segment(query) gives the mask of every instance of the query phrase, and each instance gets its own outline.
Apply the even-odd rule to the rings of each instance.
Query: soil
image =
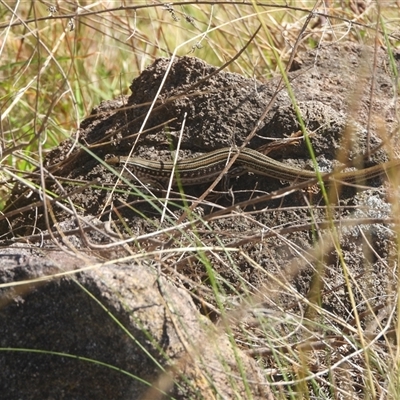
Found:
[[[166,369],[179,364],[181,373],[191,377],[190,385],[173,369],[174,382],[165,390],[177,398],[202,398],[209,391],[230,399],[233,387],[215,352],[202,349],[210,365],[223,372],[210,378],[215,388],[205,382],[206,367],[188,361],[188,350],[164,300],[183,305],[177,312],[195,334],[193,343],[205,343],[212,327],[222,328],[218,303],[235,310],[229,318],[235,322],[234,336],[241,350],[240,357],[246,365],[254,399],[269,396],[267,381],[279,381],[279,374],[265,377],[264,368],[277,368],[273,356],[263,354],[263,368],[252,359],[254,349],[266,346],[259,334],[252,344],[243,332],[252,331],[251,319],[259,309],[278,320],[274,328],[283,334],[294,329],[288,316],[304,316],[315,322],[312,309],[302,299],[317,303],[326,311],[317,321],[325,326],[327,337],[343,327],[338,321],[347,321],[346,329],[354,325],[354,312],[344,270],[358,283],[351,286],[363,329],[372,336],[380,330],[368,310],[391,310],[394,306],[396,237],[391,227],[393,188],[385,178],[378,178],[362,186],[328,187],[332,216],[328,219],[324,197],[317,187],[288,191],[289,183],[249,174],[229,179],[227,194],[222,184],[194,209],[193,218],[203,217],[207,222],[194,222],[184,230],[161,231],[172,227],[183,213],[181,192],[172,193],[176,203],[162,223],[159,203],[142,200],[145,187],[136,192],[120,179],[110,202],[110,194],[117,181],[115,172],[99,161],[115,156],[128,155],[134,145],[134,153],[142,158],[169,160],[172,150],[180,146],[179,156],[188,158],[222,147],[247,145],[285,163],[307,169],[313,169],[307,144],[299,133],[301,129],[291,97],[278,76],[263,82],[220,71],[195,57],[157,60],[139,75],[130,86],[132,95],[101,103],[82,124],[75,137],[47,154],[44,166],[46,189],[60,197],[43,208],[40,196],[18,183],[0,221],[4,263],[0,267],[0,283],[13,282],[89,268],[71,276],[55,279],[48,283],[3,289],[0,330],[1,347],[34,348],[70,353],[107,362],[154,384],[162,374],[149,359],[157,359]],[[397,103],[393,98],[393,78],[388,56],[381,47],[375,56],[371,48],[345,43],[312,50],[297,59],[288,75],[320,169],[327,172],[344,161],[346,166],[375,165],[396,155]],[[10,393],[9,398],[47,398],[46,379],[58,393],[76,384],[76,393],[85,390],[83,397],[66,395],[62,398],[121,398],[154,395],[143,383],[135,386],[131,378],[97,365],[72,374],[78,362],[46,354],[0,354],[0,391]],[[200,251],[178,251],[199,246],[223,246],[240,250],[231,252],[207,251],[208,265]],[[145,343],[148,356],[109,318],[102,305],[141,343]],[[221,341],[231,373],[240,374],[229,342]],[[188,199],[200,197],[210,184],[184,187]],[[362,379],[354,366],[348,367],[353,392],[358,394]],[[216,300],[207,265],[214,270],[224,294]],[[33,380],[19,381],[36,371],[42,382],[30,397]],[[177,249],[175,255],[149,257],[140,255],[159,250]],[[326,369],[324,355],[317,352],[314,368]],[[292,340],[306,337],[306,327],[300,328]],[[337,240],[327,228],[331,220],[335,221]],[[350,350],[344,345],[335,355],[338,360]],[[154,344],[143,337],[143,325],[152,335]],[[118,247],[121,238],[132,238],[132,242]],[[88,290],[100,303],[91,300],[81,288]],[[166,194],[157,187],[150,187],[160,197]],[[398,71],[400,52],[393,55]],[[161,83],[169,66],[170,70],[160,92]],[[160,278],[167,289],[168,297],[160,287]],[[90,270],[90,266],[101,263],[101,269]],[[157,313],[146,312],[157,303]],[[382,311],[382,323],[390,317]],[[199,329],[199,320],[207,327]],[[238,392],[247,390],[238,384]],[[242,298],[241,307],[234,301]],[[376,69],[371,60],[376,56]]]

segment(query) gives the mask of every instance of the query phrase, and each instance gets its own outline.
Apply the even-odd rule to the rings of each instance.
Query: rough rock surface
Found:
[[[94,261],[77,259],[62,252],[54,252],[45,259],[20,247],[14,247],[0,254],[0,284],[13,283],[17,285],[1,289],[0,360],[1,379],[0,392],[8,399],[90,399],[149,399],[164,398],[163,393],[167,393],[173,398],[212,398],[210,382],[213,386],[213,392],[222,398],[234,398],[236,393],[246,398],[245,388],[236,383],[234,390],[229,380],[230,374],[240,375],[237,362],[227,338],[220,334],[217,341],[211,340],[218,333],[205,318],[200,316],[188,294],[170,284],[151,267],[138,264],[99,264],[87,271],[50,280],[33,283],[31,280],[96,265]],[[252,381],[255,398],[265,398],[268,393],[267,382],[252,359],[242,355],[241,362],[248,379]],[[18,285],[22,280],[32,282]],[[207,370],[199,368],[203,362]]]

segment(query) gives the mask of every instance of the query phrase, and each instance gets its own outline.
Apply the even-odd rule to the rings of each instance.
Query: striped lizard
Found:
[[[177,161],[175,167],[175,174],[172,185],[176,186],[178,175],[181,185],[194,185],[211,182],[218,177],[234,154],[238,154],[232,169],[228,172],[228,176],[238,176],[248,172],[290,182],[299,181],[316,180],[316,172],[297,168],[276,160],[257,151],[248,148],[236,149],[226,147],[192,158]],[[133,174],[137,178],[145,183],[155,183],[162,186],[170,180],[174,165],[174,161],[157,161],[134,157],[116,156],[105,161],[112,165],[125,165]],[[322,181],[338,180],[348,182],[355,182],[370,179],[383,174],[387,171],[400,166],[400,159],[396,159],[367,168],[337,173],[321,173]]]

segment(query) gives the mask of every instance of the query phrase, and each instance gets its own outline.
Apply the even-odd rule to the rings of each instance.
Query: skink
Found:
[[[175,173],[172,184],[176,187],[177,177],[182,185],[194,185],[211,182],[219,175],[233,155],[238,154],[236,161],[228,173],[229,176],[238,176],[248,172],[272,178],[290,182],[311,180],[316,178],[315,172],[294,167],[276,160],[257,151],[247,148],[240,149],[222,148],[197,157],[177,161],[175,168]],[[106,162],[112,165],[125,165],[133,174],[137,178],[145,183],[154,183],[164,185],[169,182],[174,165],[173,161],[157,161],[134,157],[119,156],[110,158]],[[400,165],[400,159],[396,159],[367,168],[351,171],[335,173],[321,173],[323,181],[336,180],[354,182],[370,179],[380,175]]]

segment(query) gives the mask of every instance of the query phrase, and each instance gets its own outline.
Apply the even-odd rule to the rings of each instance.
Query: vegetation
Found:
[[[2,210],[16,180],[30,188],[32,180],[29,174],[42,164],[49,151],[67,139],[78,140],[80,124],[102,101],[130,94],[129,87],[133,79],[159,57],[191,55],[217,66],[226,65],[225,71],[235,72],[264,82],[279,73],[289,85],[286,67],[294,61],[291,56],[331,43],[354,42],[374,47],[383,46],[391,57],[390,72],[393,76],[393,103],[398,101],[398,72],[393,57],[400,40],[397,30],[400,16],[400,4],[394,1],[274,1],[268,2],[242,1],[128,2],[96,1],[80,2],[64,1],[54,6],[42,1],[0,1],[1,147],[2,182],[0,204]],[[385,306],[384,317],[348,269],[342,253],[338,231],[341,225],[335,218],[330,198],[325,194],[326,230],[310,222],[314,249],[304,253],[294,244],[288,243],[299,255],[298,259],[276,259],[276,265],[287,265],[285,277],[264,270],[246,251],[246,246],[236,249],[241,261],[263,275],[267,285],[256,289],[242,277],[236,256],[218,239],[209,246],[198,232],[209,229],[207,216],[197,219],[185,208],[188,224],[193,223],[193,229],[184,231],[187,249],[198,248],[197,259],[208,273],[208,279],[201,282],[211,310],[219,317],[218,335],[227,336],[234,348],[244,350],[256,360],[269,382],[274,398],[380,398],[398,398],[398,344],[397,309],[398,294],[397,250],[389,258],[395,288]],[[324,288],[335,297],[344,294],[352,314],[340,318],[321,306],[319,294],[324,274],[337,273],[326,266],[325,253],[336,252],[343,277],[337,287]],[[229,323],[236,314],[229,299],[235,297],[235,304],[273,304],[279,310],[278,295],[282,290],[297,303],[296,313],[282,309],[278,314],[262,307],[254,311],[254,321],[238,326]],[[297,292],[289,280],[311,265],[317,272],[307,296]],[[392,221],[393,249],[398,247],[397,199],[394,194],[390,200],[392,212],[386,219]],[[213,267],[219,262],[224,263],[239,283],[236,287]],[[367,325],[356,309],[361,295],[370,314]],[[396,156],[396,149],[384,133],[382,139],[390,156]],[[155,253],[142,248],[140,258],[152,261]],[[176,260],[185,250],[181,242],[176,241]],[[244,212],[240,218],[256,221],[255,214]],[[252,382],[245,382],[250,397]],[[353,227],[357,225],[357,217],[353,216]],[[161,223],[153,229],[162,231]],[[355,110],[348,109],[350,118]],[[316,359],[325,361],[317,366]],[[159,249],[159,259],[165,254]]]

